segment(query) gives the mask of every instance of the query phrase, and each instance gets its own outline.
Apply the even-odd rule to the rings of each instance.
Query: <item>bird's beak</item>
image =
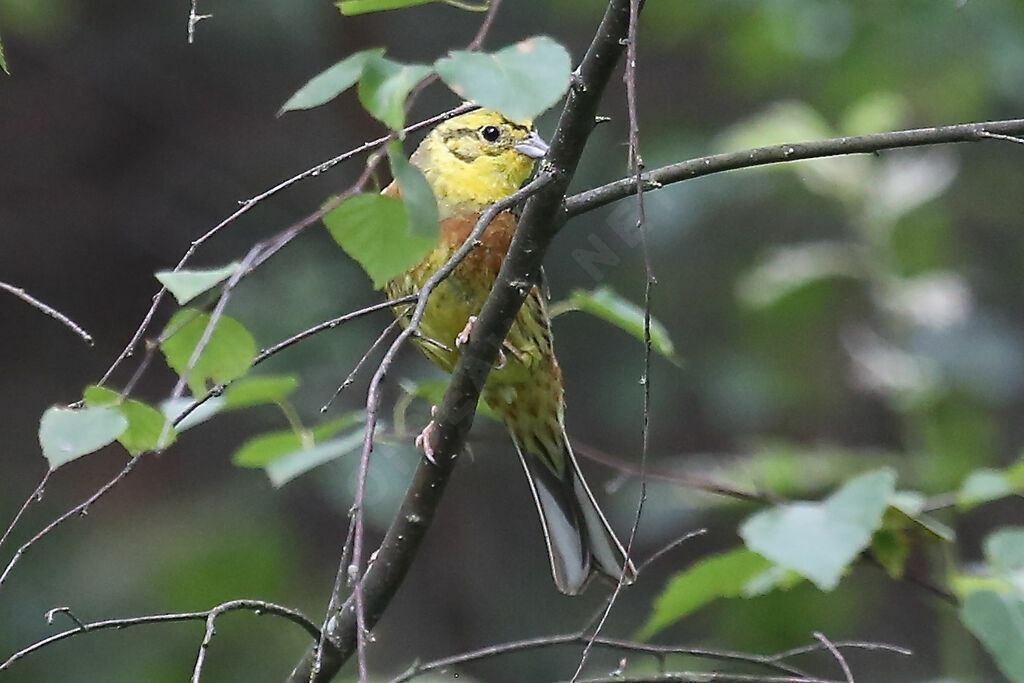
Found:
[[[524,140],[514,145],[514,149],[527,156],[534,159],[539,159],[545,156],[549,149],[549,145],[540,137],[536,131],[531,131],[530,135]]]

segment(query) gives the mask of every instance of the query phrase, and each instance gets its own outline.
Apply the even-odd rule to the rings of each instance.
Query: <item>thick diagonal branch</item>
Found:
[[[527,201],[518,228],[495,285],[454,370],[452,380],[435,421],[433,449],[435,464],[422,459],[401,507],[360,586],[366,628],[372,628],[394,596],[414,556],[434,514],[457,453],[462,450],[474,416],[481,389],[498,356],[498,352],[526,295],[538,280],[539,268],[551,239],[567,219],[562,207],[564,197],[594,123],[600,97],[623,51],[629,16],[629,0],[611,0],[594,38],[574,78],[574,82],[551,143],[551,151],[541,173],[554,179]],[[352,598],[327,622],[325,649],[318,655],[314,648],[307,652],[288,678],[289,683],[330,680],[355,650],[358,636]]]

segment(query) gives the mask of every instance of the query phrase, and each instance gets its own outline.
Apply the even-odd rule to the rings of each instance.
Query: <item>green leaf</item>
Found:
[[[536,36],[490,54],[475,52],[455,51],[435,62],[434,67],[440,77],[456,94],[481,106],[497,110],[511,119],[521,121],[533,119],[556,103],[565,92],[570,82],[571,68],[569,55],[563,46],[547,36]]]
[[[359,194],[345,201],[324,217],[324,223],[338,244],[363,267],[372,280],[375,287],[380,289],[391,279],[417,263],[427,256],[437,243],[437,238],[424,237],[410,234],[408,212],[404,203],[393,197],[374,194]]]
[[[743,596],[752,581],[772,568],[772,563],[760,555],[745,548],[738,548],[727,552],[706,557],[685,570],[672,577],[666,587],[656,599],[652,613],[637,635],[638,639],[645,640],[700,608],[718,598]]]
[[[262,434],[250,439],[232,455],[232,461],[237,467],[264,467],[276,459],[298,450],[309,449],[333,436],[338,432],[359,422],[362,416],[362,412],[356,412],[331,420],[303,433],[298,433],[293,430],[283,430]]]
[[[232,383],[224,392],[224,408],[230,410],[264,404],[278,403],[288,397],[300,385],[297,377],[293,375],[265,375],[245,378]]]
[[[569,294],[569,310],[577,310],[589,313],[615,326],[640,340],[644,340],[644,312],[642,308],[627,300],[609,287],[600,287],[592,291],[578,289]],[[657,320],[652,317],[650,325],[651,347],[658,353],[678,365],[680,361],[675,354],[674,345],[665,327]],[[551,306],[552,310],[565,307],[556,303]]]
[[[280,487],[297,477],[319,466],[339,457],[359,451],[364,441],[364,433],[361,428],[341,437],[318,444],[311,448],[293,451],[275,459],[266,465],[265,471],[273,486]]]
[[[198,270],[160,271],[154,275],[168,291],[170,291],[180,305],[184,305],[193,299],[231,276],[238,270],[240,263],[234,262],[223,267],[214,269]]]
[[[885,513],[884,526],[919,532],[923,532],[935,540],[948,543],[955,540],[955,531],[932,517],[922,514],[926,501],[923,494],[913,491],[898,491],[890,498],[889,507]]]
[[[984,550],[988,562],[994,573],[1008,580],[1020,598],[1024,598],[1024,527],[1004,527],[991,534],[985,539]]]
[[[790,569],[809,579],[822,590],[830,590],[835,587],[846,568],[870,542],[873,534],[882,524],[883,514],[894,491],[895,473],[887,468],[863,474],[849,481],[822,502],[799,502],[782,505],[757,513],[746,520],[739,531],[747,546],[777,564]]]
[[[1017,683],[1024,683],[1024,602],[1019,595],[1004,594],[991,590],[977,590],[966,596],[961,611],[961,619],[965,625],[982,643],[991,654],[999,667],[1008,678]]]
[[[121,413],[128,421],[128,427],[117,439],[133,456],[146,451],[166,448],[176,440],[176,431],[168,422],[168,418],[154,407],[135,399],[122,399],[118,392],[108,388],[94,385],[86,388],[83,397],[88,407],[111,407]]]
[[[388,148],[388,155],[393,175],[399,186],[409,219],[408,231],[411,236],[429,238],[436,242],[439,238],[439,222],[437,200],[423,173],[404,157],[400,143],[394,141]]]
[[[910,540],[905,530],[894,528],[884,528],[875,532],[871,540],[871,554],[893,579],[899,579],[903,576],[907,559],[910,553]]]
[[[957,493],[957,504],[959,508],[966,510],[981,504],[1012,495],[1024,492],[1024,458],[1005,470],[999,470],[988,468],[977,469],[969,474],[962,483]]]
[[[330,101],[355,84],[361,77],[367,60],[373,57],[381,57],[384,53],[384,48],[374,48],[355,53],[340,61],[311,79],[289,98],[279,111],[278,116],[288,111],[314,108]]]
[[[47,460],[51,471],[77,458],[95,451],[113,442],[128,428],[128,420],[116,409],[107,407],[75,409],[54,406],[46,410],[40,420],[39,439],[43,454]]]
[[[251,368],[257,353],[256,341],[242,323],[227,316],[221,315],[202,353],[188,377],[187,383],[193,395],[203,396],[208,388],[208,382],[219,384],[229,382],[243,375]],[[163,336],[171,335],[160,346],[170,367],[181,376],[187,369],[190,359],[211,319],[210,315],[194,309],[183,309],[174,315],[163,332]]]
[[[390,10],[425,4],[436,1],[434,0],[342,0],[336,3],[342,14],[348,16],[352,16],[366,13]]]
[[[359,80],[358,91],[359,100],[369,113],[392,129],[398,131],[404,127],[405,115],[405,101],[411,89],[431,72],[430,66],[416,64],[406,65],[387,59],[377,53],[368,57],[364,65],[362,74]]]
[[[2,42],[0,42],[0,69],[2,69],[5,74],[10,75],[10,72],[6,60],[5,54],[4,54]]]
[[[769,569],[753,577],[744,588],[743,597],[749,598],[764,595],[778,589],[787,590],[806,579],[797,573],[780,566],[772,565]]]

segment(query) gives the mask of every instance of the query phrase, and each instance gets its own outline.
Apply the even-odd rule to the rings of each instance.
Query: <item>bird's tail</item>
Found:
[[[561,435],[561,454],[535,454],[524,448],[513,434],[514,442],[527,476],[541,519],[555,584],[559,591],[568,595],[576,595],[583,591],[593,574],[603,574],[617,583],[621,576],[626,584],[632,583],[636,574],[635,566],[628,561],[624,547],[614,533],[586,483],[563,429]]]

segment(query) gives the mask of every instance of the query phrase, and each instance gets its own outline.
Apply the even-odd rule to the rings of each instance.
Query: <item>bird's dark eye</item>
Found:
[[[500,132],[499,128],[493,125],[489,125],[481,128],[481,134],[484,139],[489,142],[494,142],[498,140],[500,136]]]

